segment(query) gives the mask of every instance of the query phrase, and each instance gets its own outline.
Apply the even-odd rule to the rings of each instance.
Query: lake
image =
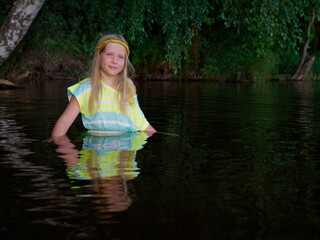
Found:
[[[24,89],[0,91],[0,181],[1,200],[0,239],[195,239],[320,239],[320,233],[320,82],[308,82],[223,83],[211,82],[165,82],[149,81],[136,83],[140,106],[153,127],[162,133],[157,133],[150,137],[142,133],[124,134],[120,136],[92,136],[85,131],[79,117],[69,130],[67,139],[55,143],[48,141],[53,125],[67,104],[66,88],[75,81],[45,80],[40,81],[30,81]]]

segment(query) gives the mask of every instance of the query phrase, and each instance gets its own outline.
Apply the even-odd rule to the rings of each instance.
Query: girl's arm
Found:
[[[72,124],[78,115],[80,111],[80,109],[79,104],[77,100],[73,95],[68,105],[63,113],[57,121],[52,131],[51,137],[58,137],[62,136],[66,134],[69,128]]]

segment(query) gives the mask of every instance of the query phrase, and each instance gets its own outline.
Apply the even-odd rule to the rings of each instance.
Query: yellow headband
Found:
[[[125,49],[128,56],[129,56],[130,53],[128,45],[122,41],[115,39],[109,39],[105,41],[100,44],[96,47],[95,54],[99,51],[100,48],[108,43],[117,43],[122,45],[122,47],[123,45]]]

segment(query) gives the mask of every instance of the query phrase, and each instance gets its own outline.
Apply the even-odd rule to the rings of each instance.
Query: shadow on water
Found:
[[[320,125],[320,85],[316,82],[284,82],[235,84],[227,83],[196,83],[152,82],[138,83],[139,102],[148,119],[159,131],[175,133],[180,136],[156,134],[149,138],[144,134],[126,134],[119,136],[95,136],[83,130],[80,117],[70,130],[67,138],[61,138],[54,143],[46,142],[54,123],[67,104],[66,87],[73,83],[61,81],[46,81],[31,88],[0,92],[0,190],[2,194],[0,213],[0,239],[9,239],[201,239],[320,239],[319,189]]]

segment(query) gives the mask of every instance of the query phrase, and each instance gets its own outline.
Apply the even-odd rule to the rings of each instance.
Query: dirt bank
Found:
[[[10,74],[10,80],[17,83],[16,79],[22,76],[28,77],[34,79],[46,78],[47,79],[82,79],[86,76],[86,72],[88,71],[90,62],[91,56],[87,57],[88,58],[83,57],[84,61],[67,54],[51,54],[44,51],[39,52],[29,52],[26,58],[22,64]],[[188,75],[176,74],[173,71],[166,62],[163,61],[147,67],[141,67],[135,66],[135,73],[134,80],[175,80],[182,78],[185,80],[214,80],[211,78],[206,77],[194,72],[190,72]]]
[[[34,79],[74,79],[80,80],[84,78],[89,68],[90,60],[92,56],[86,57],[82,57],[83,61],[78,57],[74,57],[64,53],[58,54],[51,54],[44,51],[34,52],[36,51],[25,54],[28,56],[24,59],[22,64],[11,73],[9,80],[18,85],[20,81],[25,78]],[[222,81],[243,82],[250,81],[244,77],[238,80],[236,76],[226,76],[223,74],[211,77],[202,75],[194,71],[189,71],[183,74],[181,70],[176,75],[167,63],[163,61],[149,66],[143,66],[139,68],[139,66],[135,66],[135,75],[134,80],[148,80],[171,81],[181,80],[188,81]]]

